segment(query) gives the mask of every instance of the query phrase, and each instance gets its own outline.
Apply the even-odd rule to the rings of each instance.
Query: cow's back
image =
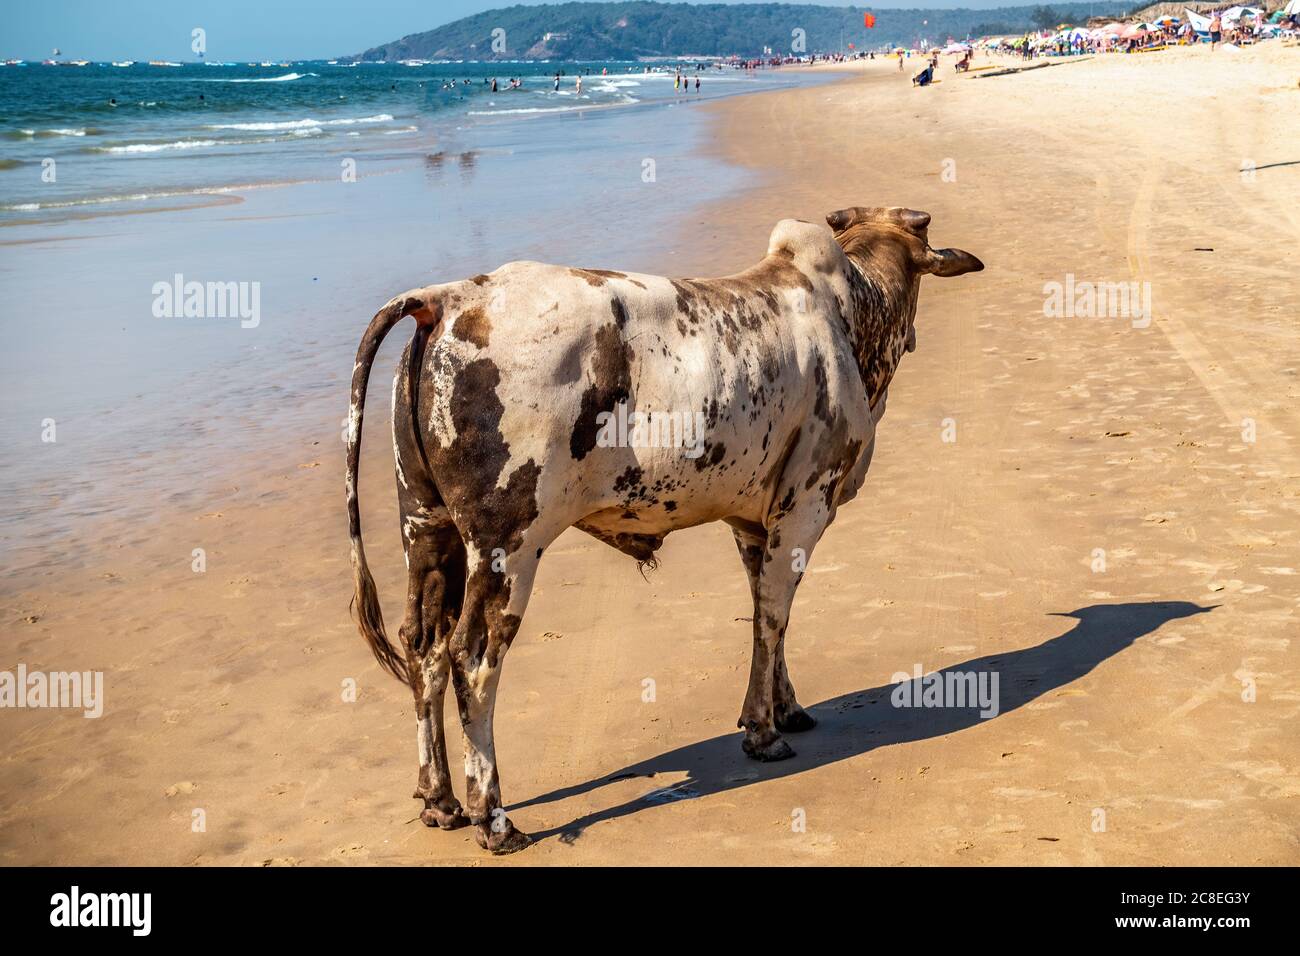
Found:
[[[433,478],[455,511],[475,507],[489,480],[500,489],[525,472],[534,478],[537,498],[566,504],[570,521],[598,513],[601,521],[653,533],[765,508],[770,476],[816,397],[844,377],[846,355],[840,311],[847,295],[842,254],[825,228],[785,221],[774,232],[767,257],[748,271],[719,279],[682,279],[514,261],[487,275],[430,289],[443,305],[443,328],[425,352],[420,402]]]

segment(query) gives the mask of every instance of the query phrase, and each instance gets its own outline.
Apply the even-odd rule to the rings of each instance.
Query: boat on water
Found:
[[[149,66],[160,67],[180,67],[183,65],[179,62],[167,61],[149,61]]]
[[[26,65],[25,61],[18,59],[9,59],[4,61],[4,66],[24,66]]]
[[[135,63],[135,61],[128,60],[124,61],[113,61],[111,65],[114,67],[124,68],[133,66]]]

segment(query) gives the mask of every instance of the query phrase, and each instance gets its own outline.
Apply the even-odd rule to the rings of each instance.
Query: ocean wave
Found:
[[[31,211],[142,201],[189,196],[211,195],[215,196],[261,189],[302,184],[316,180],[284,180],[270,182],[237,184],[218,186],[162,190],[82,198],[58,201],[34,202],[0,205],[0,212]]]
[[[173,149],[184,149],[252,145],[292,141],[306,137],[312,137],[322,135],[324,131],[317,127],[290,130],[288,136],[268,136],[245,138],[231,138],[192,140],[186,140],[163,143],[136,143],[84,148],[82,152],[129,154],[152,153]]]
[[[490,116],[511,115],[566,112],[594,108],[595,103],[586,105],[542,108],[542,107],[505,109],[495,110],[469,110],[466,115],[479,116]]]
[[[616,106],[628,105],[640,102],[637,98],[625,95],[620,100],[607,103],[594,102],[577,105],[557,107],[537,107],[466,111],[466,115],[475,116],[494,116],[556,113],[605,108]]]
[[[314,72],[302,73],[293,72],[275,77],[243,78],[205,78],[203,82],[244,83],[258,83],[291,81],[307,77],[315,77],[320,75]]]
[[[261,122],[207,125],[205,129],[223,130],[262,131],[302,129],[314,127],[375,123],[392,121],[394,117],[390,114],[382,113],[367,117],[324,120],[308,118],[299,120],[276,122]]]
[[[85,128],[56,128],[39,130],[23,128],[4,132],[4,138],[22,140],[34,138],[60,137],[83,137],[87,135],[96,135],[101,134],[103,130],[93,127]]]
[[[149,153],[175,149],[184,149],[208,147],[221,145],[221,141],[208,139],[206,140],[184,140],[167,143],[138,143],[114,146],[91,147],[89,151],[115,154]]]

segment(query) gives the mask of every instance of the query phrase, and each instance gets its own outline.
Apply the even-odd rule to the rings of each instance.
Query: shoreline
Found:
[[[748,590],[728,532],[713,526],[670,537],[648,582],[615,552],[571,529],[548,554],[501,692],[497,735],[519,824],[548,838],[508,860],[485,860],[465,834],[432,832],[413,822],[410,693],[378,672],[345,614],[350,591],[336,429],[290,435],[282,456],[231,463],[249,477],[201,510],[109,533],[104,560],[77,573],[57,566],[32,590],[5,593],[7,666],[105,670],[107,708],[100,721],[54,712],[10,713],[0,772],[0,859],[10,863],[430,863],[484,865],[645,862],[921,864],[1296,864],[1296,725],[1300,667],[1290,646],[1299,611],[1300,539],[1297,296],[1285,258],[1300,225],[1284,203],[1297,169],[1274,166],[1264,189],[1244,190],[1237,164],[1296,141],[1295,90],[1282,88],[1271,66],[1222,80],[1227,111],[1189,85],[1186,58],[1155,66],[1105,63],[1029,73],[915,91],[896,67],[819,86],[710,103],[704,151],[755,174],[740,193],[690,207],[668,239],[613,267],[720,275],[756,262],[779,218],[815,219],[843,205],[906,205],[932,213],[931,242],[970,249],[989,266],[980,276],[923,283],[916,351],[901,363],[866,486],[819,545],[795,609],[788,652],[793,680],[822,723],[786,765],[754,765],[740,756],[734,724],[749,661]],[[997,658],[1007,704],[997,719],[951,728],[883,706],[893,672],[964,666]],[[403,582],[383,387],[376,386],[360,481],[366,538],[391,629],[395,628]],[[1043,282],[1073,275],[1151,282],[1156,310],[1145,331],[1099,321],[1052,325],[1042,314]],[[1085,115],[1142,79],[1178,106],[1155,115],[1113,117],[1106,129],[1053,127],[1051,115]],[[1213,247],[1245,279],[1206,307],[1217,274],[1187,262],[1195,246]],[[644,677],[657,680],[659,703],[639,702]],[[190,832],[191,808],[207,810],[208,832]],[[791,807],[806,810],[807,832],[791,832]],[[1255,419],[1260,440],[1242,443],[1243,417]],[[358,681],[356,703],[339,700],[341,681]],[[207,571],[190,570],[192,548],[205,548]],[[105,850],[110,827],[132,850]],[[1243,108],[1238,95],[1278,85]],[[1164,149],[1181,127],[1201,132]],[[675,787],[692,799],[652,799]],[[949,418],[958,440],[940,439]]]

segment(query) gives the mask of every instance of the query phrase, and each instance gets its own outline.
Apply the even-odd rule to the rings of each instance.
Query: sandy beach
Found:
[[[199,475],[181,502],[159,500],[148,520],[93,517],[93,542],[8,580],[0,592],[5,669],[104,671],[104,713],[11,709],[0,716],[0,863],[96,865],[563,864],[1296,865],[1300,859],[1300,294],[1293,267],[1300,226],[1300,48],[1269,45],[1098,57],[1004,77],[955,76],[946,60],[937,86],[915,90],[893,60],[860,62],[833,83],[708,103],[709,159],[747,169],[744,191],[707,204],[616,260],[585,255],[572,265],[685,275],[725,275],[759,259],[774,223],[854,205],[903,205],[932,213],[931,243],[968,249],[987,264],[982,274],[922,285],[917,351],[901,362],[865,488],[822,539],[796,601],[787,647],[793,683],[821,726],[794,740],[797,758],[774,765],[746,760],[736,724],[749,666],[751,601],[730,532],[716,524],[669,537],[653,572],[574,529],[549,550],[502,681],[495,728],[508,813],[537,845],[505,859],[484,855],[467,831],[439,832],[419,823],[411,693],[378,670],[347,614],[351,594],[339,429],[347,392],[317,396],[306,426]],[[393,344],[375,368],[361,495],[370,560],[394,631],[405,587],[389,444],[384,435]],[[988,720],[889,705],[895,673],[987,669],[1001,673],[1001,712]],[[1051,283],[1138,283],[1151,297],[1145,317],[1045,316]],[[358,338],[371,312],[329,316],[330,334]],[[461,791],[459,727],[447,708],[453,774]],[[322,217],[311,228],[345,229],[345,219]],[[547,258],[571,263],[562,240]],[[478,270],[496,268],[487,243]]]

